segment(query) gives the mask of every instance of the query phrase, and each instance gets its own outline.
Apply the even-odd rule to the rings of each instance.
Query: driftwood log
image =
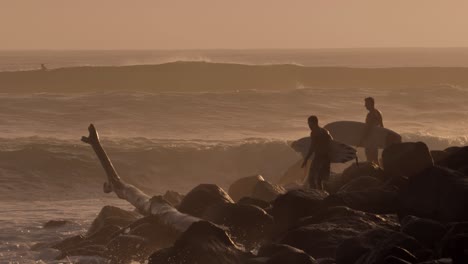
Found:
[[[107,182],[104,183],[104,192],[107,193],[113,192],[120,198],[126,200],[136,208],[144,215],[155,215],[164,223],[176,230],[182,232],[188,229],[189,226],[195,222],[201,221],[201,219],[180,212],[163,199],[156,197],[152,198],[134,186],[125,182],[120,178],[107,154],[101,144],[99,138],[97,131],[92,123],[88,128],[89,134],[88,138],[83,136],[81,140],[87,144],[91,145],[105,171],[107,178]]]

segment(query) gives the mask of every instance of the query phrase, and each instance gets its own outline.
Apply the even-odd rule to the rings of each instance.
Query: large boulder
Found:
[[[449,149],[444,150],[445,153],[447,153],[446,157],[441,158],[438,162],[437,164],[441,166],[447,167],[454,170],[457,170],[466,174],[468,173],[468,146],[464,146],[466,147],[453,147]]]
[[[201,217],[206,209],[212,206],[217,204],[230,203],[234,203],[230,196],[221,188],[216,185],[212,184],[200,184],[189,192],[183,199],[179,205],[178,210],[183,213],[191,215],[197,217]]]
[[[114,225],[122,228],[128,225],[136,220],[142,216],[135,212],[128,211],[112,206],[104,206],[89,228],[87,234],[88,236],[98,231],[102,228],[108,226]]]
[[[362,212],[345,207],[331,207],[324,210],[317,214],[302,219],[296,224],[297,228],[292,228],[280,239],[280,243],[289,245],[301,249],[314,258],[325,258],[330,257],[334,258],[338,245],[346,240],[354,237],[368,230],[378,227],[390,229],[398,229],[398,224],[393,222],[391,218]]]
[[[419,259],[426,260],[427,256],[425,248],[417,241],[413,238],[405,234],[396,231],[383,228],[375,228],[366,231],[342,242],[337,249],[336,254],[336,264],[346,264],[350,263],[363,264],[386,263],[416,263]],[[390,260],[395,261],[399,259],[406,262],[386,262]]]
[[[291,264],[315,264],[318,262],[302,250],[292,247],[288,245],[280,244],[266,244],[259,249],[258,253],[258,257],[267,258],[268,260],[264,263],[271,264],[282,264],[286,263]]]
[[[170,203],[173,207],[177,208],[180,204],[182,201],[184,197],[185,196],[175,191],[171,191],[169,190],[161,197],[165,200]]]
[[[361,162],[357,163],[352,163],[350,166],[343,170],[339,181],[341,185],[342,186],[357,178],[362,177],[371,177],[382,180],[384,179],[384,173],[382,169],[376,164],[372,162]]]
[[[441,222],[445,222],[468,221],[468,211],[465,209],[468,208],[468,177],[460,172],[441,167],[431,167],[409,178],[405,187],[400,190],[400,204],[399,215],[401,219],[408,215],[413,215],[418,217],[432,219]]]
[[[395,214],[399,211],[398,202],[398,193],[390,189],[379,189],[375,188],[377,189],[372,189],[363,191],[349,192],[340,192],[332,194],[324,199],[324,204],[327,206],[345,206],[353,209],[371,213],[380,214]]]
[[[432,167],[434,164],[433,160],[427,145],[421,142],[406,142],[404,143],[394,144],[384,149],[382,156],[382,160],[385,176],[391,179],[408,178],[421,172],[428,168]]]
[[[286,193],[286,191],[282,186],[268,182],[269,181],[259,181],[255,186],[254,188],[251,196],[256,199],[262,200],[268,202],[270,202],[274,200],[280,195]]]
[[[432,250],[436,250],[439,246],[440,242],[447,231],[447,228],[439,222],[429,219],[425,219],[412,216],[406,216],[401,222],[401,232],[413,237],[426,247]]]
[[[441,241],[440,254],[441,257],[453,259],[453,263],[457,264],[460,263],[468,263],[468,222],[462,222],[460,223],[455,223],[451,224],[450,228]]]
[[[237,246],[233,242],[223,229],[209,222],[201,221],[193,224],[179,237],[172,247],[159,250],[149,257],[149,264],[181,264],[192,263],[215,264],[223,263],[228,264],[241,264],[245,263],[247,258],[252,257],[252,255],[244,252]]]
[[[229,228],[232,238],[238,242],[249,248],[263,241],[270,231],[273,224],[273,218],[262,209],[256,206],[248,205],[224,203],[215,205],[207,209],[202,216],[202,218],[212,222]]]
[[[252,197],[253,192],[255,187],[257,183],[265,181],[265,179],[260,175],[255,175],[246,177],[237,180],[229,186],[228,193],[232,199],[236,202],[240,200],[241,198],[246,197]]]
[[[280,233],[292,226],[301,218],[317,213],[321,208],[323,199],[329,195],[325,192],[312,189],[310,190],[293,190],[281,195],[273,201],[271,213],[275,221],[275,232]]]
[[[349,192],[355,192],[364,191],[377,188],[383,185],[382,181],[376,178],[368,176],[362,176],[354,179],[350,181],[346,184],[341,187],[338,191],[338,193]]]

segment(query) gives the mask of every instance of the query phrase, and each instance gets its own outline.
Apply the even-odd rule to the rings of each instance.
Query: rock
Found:
[[[71,222],[67,220],[51,220],[47,222],[43,225],[43,228],[47,229],[52,228],[56,228],[61,227],[65,225],[70,224]]]
[[[164,222],[159,219],[159,217],[152,215],[139,219],[121,231],[119,235],[127,235],[138,236],[144,238],[148,242],[148,246],[154,249],[154,251],[157,249],[167,247],[172,245],[181,234],[179,231],[175,230]]]
[[[468,208],[468,177],[460,172],[440,167],[431,167],[420,173],[409,178],[406,186],[402,188],[399,195],[400,205],[399,217],[402,219],[408,215],[431,219],[444,223],[449,222],[468,221],[468,211],[465,209]]]
[[[128,225],[136,220],[142,216],[137,213],[128,211],[112,206],[104,206],[100,212],[91,225],[87,233],[87,236],[91,235],[96,232],[103,227],[112,225],[117,226],[122,228]]]
[[[78,245],[84,241],[85,241],[85,237],[82,235],[77,235],[75,236],[69,237],[59,242],[52,245],[51,248],[57,249],[61,251],[64,251],[70,248],[76,247]]]
[[[444,236],[441,242],[440,252],[440,256],[444,258],[451,258],[455,264],[462,263],[468,263],[468,222],[463,222],[459,223],[455,223],[451,225],[449,230]]]
[[[281,240],[280,238],[280,243],[289,245],[301,249],[314,258],[320,258],[335,257],[337,247],[345,240],[355,237],[368,230],[378,227],[387,228],[397,228],[397,224],[382,216],[375,215],[362,212],[343,207],[334,207],[325,209],[320,213],[302,219],[297,224],[297,228],[291,228]]]
[[[107,246],[106,255],[112,263],[129,263],[132,261],[136,261],[143,262],[156,250],[149,246],[149,242],[145,239],[143,237],[131,235],[120,235],[111,240]]]
[[[349,207],[353,209],[362,211],[370,213],[381,214],[395,214],[399,211],[398,202],[398,192],[381,189],[374,189],[370,190],[355,192],[341,192],[332,194],[324,199],[324,204],[327,206],[344,206]]]
[[[265,181],[263,177],[260,175],[256,175],[252,176],[241,178],[232,183],[229,188],[228,191],[229,196],[236,202],[240,200],[241,198],[246,197],[252,197],[253,192],[256,185],[260,182]]]
[[[247,205],[251,205],[259,207],[263,209],[266,209],[270,207],[271,205],[271,204],[265,201],[257,199],[250,197],[243,197],[236,203],[238,204]]]
[[[271,213],[275,220],[275,231],[278,233],[285,231],[296,223],[299,219],[313,214],[319,211],[321,208],[323,199],[329,194],[324,192],[312,189],[313,190],[292,190],[280,196],[273,201]]]
[[[461,147],[449,149],[445,150],[446,153],[448,153],[446,157],[441,159],[442,160],[438,161],[438,165],[446,167],[455,170],[457,170],[466,174],[468,171],[468,146],[464,146],[466,147]]]
[[[270,202],[277,198],[280,195],[286,193],[286,191],[282,186],[265,181],[258,181],[254,188],[251,196],[256,199],[262,200],[268,202]]]
[[[342,242],[337,249],[336,256],[337,264],[355,263],[358,264],[387,263],[387,258],[392,256],[410,263],[415,263],[416,257],[412,252],[416,252],[425,248],[417,241],[413,238],[405,234],[384,228],[376,228],[364,232],[355,237],[349,239]]]
[[[246,263],[248,258],[254,257],[250,253],[246,253],[236,246],[225,232],[225,231],[211,223],[205,221],[201,221],[193,224],[179,237],[172,247],[160,250],[151,255],[148,264],[181,264],[192,263],[215,264],[223,263],[224,264],[239,264]]]
[[[450,153],[444,150],[431,150],[430,153],[433,158],[434,162],[434,164],[440,166],[444,166],[440,163],[442,162],[448,157],[450,156]]]
[[[180,204],[184,197],[185,196],[175,191],[171,191],[169,190],[161,197],[170,203],[173,207],[177,208]]]
[[[447,231],[446,227],[440,223],[436,221],[428,219],[424,219],[413,216],[407,216],[402,220],[401,227],[401,232],[413,237],[426,247],[435,251],[440,242]]]
[[[213,223],[228,227],[234,240],[249,248],[264,240],[268,233],[269,234],[273,224],[273,218],[262,209],[258,207],[250,205],[232,204],[224,203],[226,204],[218,204],[208,208],[202,216],[203,219],[213,222]]]
[[[221,188],[216,185],[212,184],[200,184],[189,192],[183,199],[178,208],[180,212],[191,215],[197,217],[201,217],[206,209],[216,204],[229,203],[234,203],[230,196]]]
[[[343,171],[341,175],[340,180],[341,186],[342,186],[357,178],[362,177],[371,177],[377,179],[383,180],[384,178],[384,173],[382,169],[377,165],[375,163],[369,162],[359,162],[358,164],[354,163],[352,164],[344,170]]]
[[[383,183],[382,181],[376,178],[367,176],[363,176],[354,179],[349,182],[341,187],[338,191],[339,193],[348,192],[354,192],[365,191],[370,189],[374,189],[379,187],[384,184]]]
[[[268,244],[263,246],[259,249],[258,256],[261,257],[265,257],[269,260],[265,263],[272,264],[282,264],[286,263],[291,264],[317,264],[316,260],[301,250],[287,245],[281,244]]]
[[[432,167],[434,163],[429,151],[427,145],[421,142],[406,142],[404,143],[394,144],[384,149],[382,156],[382,160],[385,176],[391,179],[408,178],[421,172],[428,168]]]

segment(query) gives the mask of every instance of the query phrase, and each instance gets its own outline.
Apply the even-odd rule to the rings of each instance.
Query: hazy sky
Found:
[[[0,0],[0,49],[162,49],[249,48],[332,48],[365,47],[468,47],[468,0],[228,0],[60,0]]]

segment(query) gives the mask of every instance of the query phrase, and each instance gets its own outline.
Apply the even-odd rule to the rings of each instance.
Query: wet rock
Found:
[[[143,262],[153,253],[155,249],[149,246],[149,242],[142,237],[133,235],[120,235],[111,240],[106,248],[106,255],[111,262],[112,263],[129,263],[132,261],[136,261]]]
[[[425,248],[417,241],[413,238],[405,234],[385,228],[376,228],[364,232],[355,237],[349,239],[342,242],[337,249],[336,258],[337,264],[355,263],[358,264],[385,263],[386,259],[391,256],[414,264],[417,258],[412,252],[417,252]],[[391,261],[397,261],[395,259]]]
[[[234,240],[249,248],[258,243],[263,241],[272,228],[273,222],[273,218],[262,209],[256,206],[236,204],[226,204],[218,204],[208,208],[202,216],[202,219],[204,219],[220,225],[228,227],[230,229],[230,233]]]
[[[171,191],[169,190],[161,197],[170,203],[173,207],[177,208],[180,204],[182,201],[184,197],[185,196],[175,191]]]
[[[180,212],[191,215],[197,217],[201,217],[206,209],[212,206],[217,204],[228,203],[234,203],[230,196],[221,188],[216,185],[212,184],[200,184],[189,192],[183,199],[178,208]]]
[[[238,204],[247,205],[251,205],[259,207],[263,209],[266,209],[270,207],[271,205],[271,204],[265,201],[257,199],[250,197],[243,197],[236,203]]]
[[[441,242],[440,252],[440,256],[446,258],[451,258],[455,264],[460,263],[468,263],[468,222],[463,222],[459,223],[455,223],[451,225],[448,232],[444,236]]]
[[[282,186],[265,181],[258,181],[254,188],[251,196],[256,199],[262,200],[268,202],[270,202],[277,198],[280,195],[286,193],[286,191]]]
[[[464,146],[466,147],[453,147],[444,151],[447,153],[447,156],[439,161],[438,160],[438,165],[446,167],[455,170],[457,170],[466,174],[468,171],[468,146]]]
[[[70,237],[69,237],[59,242],[52,245],[51,248],[57,249],[63,251],[67,250],[66,249],[75,247],[84,241],[85,241],[85,237],[82,235],[78,235]]]
[[[253,192],[255,187],[257,183],[265,181],[263,177],[260,175],[254,175],[247,177],[241,178],[232,183],[229,188],[228,191],[229,196],[236,202],[240,200],[241,198],[246,197],[252,197]]]
[[[430,249],[435,250],[438,246],[443,237],[447,231],[446,227],[440,223],[436,221],[428,219],[424,219],[413,216],[407,216],[402,220],[401,227],[401,232],[413,237],[426,247]]]
[[[338,190],[339,193],[348,192],[355,192],[364,191],[377,188],[383,185],[382,181],[376,178],[367,176],[361,176],[363,177],[358,177],[352,180],[343,186]]]
[[[259,249],[258,256],[268,258],[267,264],[282,264],[286,263],[291,264],[317,264],[317,261],[302,250],[287,245],[281,244],[267,244]]]
[[[251,254],[243,252],[239,247],[235,245],[225,231],[209,222],[201,221],[193,224],[179,237],[172,247],[159,250],[149,257],[149,264],[181,264],[192,263],[215,264],[223,263],[228,264],[237,264],[246,263],[248,258],[253,258]]]
[[[384,149],[382,156],[382,160],[385,176],[390,179],[407,178],[420,173],[426,169],[432,167],[434,163],[429,151],[427,145],[421,142],[406,142],[404,143],[394,144]]]
[[[408,179],[407,184],[400,192],[400,207],[399,216],[402,220],[406,215],[413,215],[418,217],[432,219],[441,222],[447,222],[468,221],[468,211],[465,209],[468,208],[468,177],[460,172],[440,167],[431,167],[416,175]]]
[[[384,173],[382,169],[376,164],[371,162],[359,162],[358,164],[354,163],[352,164],[342,172],[341,176],[339,181],[341,186],[345,185],[351,181],[360,177],[371,177],[376,179],[383,180],[384,178]]]
[[[335,257],[336,250],[339,244],[346,240],[357,236],[366,231],[377,227],[388,228],[392,228],[396,229],[398,225],[390,220],[382,216],[370,214],[354,210],[344,207],[333,207],[325,209],[320,213],[301,219],[297,224],[298,228],[292,228],[280,241],[280,243],[289,245],[303,250],[311,256],[315,258],[320,258]]]
[[[323,199],[329,195],[323,191],[313,190],[292,190],[274,200],[272,204],[272,208],[271,213],[275,220],[275,231],[278,233],[282,233],[295,224],[301,218],[317,213],[321,208]]]
[[[394,191],[390,191],[385,189],[373,189],[371,190],[362,191],[356,192],[341,192],[333,194],[324,199],[324,204],[327,206],[344,206],[349,207],[353,209],[371,213],[380,214],[393,214],[397,213],[399,209],[398,198],[398,193]]]
[[[164,222],[159,219],[161,218],[151,215],[140,219],[136,221],[122,231],[121,234],[123,234],[142,237],[148,242],[148,246],[155,250],[160,248],[167,247],[173,244],[177,238],[181,235],[179,231],[175,230]]]
[[[450,156],[450,153],[444,150],[431,150],[430,153],[433,158],[434,162],[434,164],[439,166],[443,166],[441,163],[448,157]]]
[[[142,216],[137,213],[124,210],[117,207],[111,206],[104,206],[100,212],[91,225],[87,233],[87,237],[88,236],[96,232],[105,226],[109,226],[114,225],[122,228],[128,225],[136,220]]]
[[[47,229],[52,228],[56,228],[61,227],[65,225],[70,224],[71,222],[67,220],[51,220],[47,222],[43,225],[43,228]]]

